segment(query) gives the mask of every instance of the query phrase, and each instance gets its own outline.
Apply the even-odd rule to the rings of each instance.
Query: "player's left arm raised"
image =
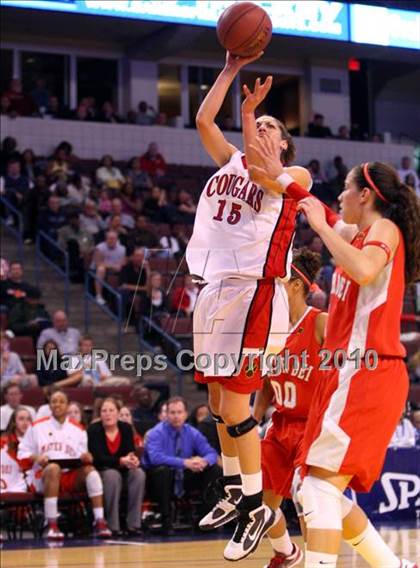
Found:
[[[316,231],[334,258],[336,265],[341,267],[361,286],[367,285],[374,281],[386,265],[393,257],[399,242],[399,235],[397,227],[389,219],[380,219],[374,222],[365,240],[366,244],[362,249],[358,249],[347,242],[327,224],[324,209],[320,202],[312,198],[307,198],[298,203],[298,209],[304,212],[312,229]]]

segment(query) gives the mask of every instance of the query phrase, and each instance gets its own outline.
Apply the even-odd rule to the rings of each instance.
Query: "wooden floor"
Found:
[[[1,551],[1,568],[112,568],[232,568],[232,564],[223,560],[222,554],[225,540],[208,540],[160,544],[134,543],[126,544],[112,544],[95,547],[61,548],[9,551]],[[398,555],[413,561],[420,559],[420,529],[401,530],[381,529],[382,536]],[[253,556],[235,565],[246,568],[262,568],[270,556],[270,548],[266,539]],[[368,566],[365,562],[358,559],[348,547],[343,546],[338,565],[341,568],[362,568]],[[296,542],[301,543],[301,539],[297,537]]]

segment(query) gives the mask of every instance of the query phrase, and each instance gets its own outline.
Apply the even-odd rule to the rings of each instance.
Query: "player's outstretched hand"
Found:
[[[254,91],[251,91],[245,83],[243,86],[243,91],[245,98],[242,104],[242,111],[246,113],[254,113],[255,110],[261,103],[265,98],[271,88],[273,80],[273,78],[271,75],[266,77],[265,81],[262,84],[260,78],[256,79],[254,87]]]
[[[298,202],[297,208],[298,210],[303,212],[307,218],[308,222],[313,230],[319,233],[323,228],[328,227],[326,220],[325,210],[322,204],[319,200],[312,197],[308,197]]]
[[[264,52],[262,51],[252,56],[246,57],[241,57],[233,55],[231,52],[227,51],[226,54],[226,60],[225,67],[233,70],[238,71],[243,67],[248,64],[258,59],[262,56]]]
[[[267,136],[263,135],[264,136],[258,136],[255,140],[255,144],[251,144],[250,146],[255,152],[261,160],[261,167],[259,168],[254,167],[253,170],[260,170],[260,174],[264,173],[267,178],[274,180],[283,173],[283,166],[280,159],[279,153],[275,146],[274,142]]]

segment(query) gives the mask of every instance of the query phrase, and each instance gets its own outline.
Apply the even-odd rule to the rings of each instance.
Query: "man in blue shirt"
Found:
[[[185,400],[180,397],[172,397],[167,404],[167,420],[158,424],[147,433],[142,465],[146,469],[149,486],[154,499],[158,502],[162,518],[162,531],[167,534],[172,531],[171,518],[171,503],[175,497],[179,498],[189,493],[193,490],[200,490],[203,495],[209,484],[221,476],[221,469],[217,464],[218,457],[216,452],[209,444],[205,438],[197,429],[186,423],[187,417],[187,406]],[[212,504],[208,504],[209,510]]]

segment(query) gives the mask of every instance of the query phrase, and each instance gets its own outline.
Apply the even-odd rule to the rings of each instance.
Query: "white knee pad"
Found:
[[[303,510],[304,518],[307,528],[312,529],[342,530],[342,492],[329,482],[319,478],[309,475],[303,481],[301,489],[299,493],[299,498],[303,506]]]
[[[355,502],[350,499],[343,494],[342,496],[341,505],[342,515],[342,519],[344,519],[350,513],[352,509],[355,504]]]
[[[101,478],[99,474],[96,470],[90,471],[87,476],[85,481],[86,485],[86,490],[89,497],[94,497],[103,495],[103,486]]]

